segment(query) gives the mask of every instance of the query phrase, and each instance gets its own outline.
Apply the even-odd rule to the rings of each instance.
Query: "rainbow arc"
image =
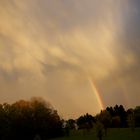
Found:
[[[94,93],[100,108],[102,111],[104,109],[104,105],[101,97],[97,87],[93,80],[90,78],[88,78],[89,82],[93,92]]]

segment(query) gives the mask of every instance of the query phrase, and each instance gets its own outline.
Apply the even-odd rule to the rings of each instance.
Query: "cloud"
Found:
[[[67,114],[67,116],[79,109],[79,113],[90,111],[93,112],[91,106],[98,104],[89,86],[87,77],[91,77],[97,84],[97,85],[101,90],[101,94],[106,105],[118,102],[123,103],[124,100],[120,100],[120,94],[125,92],[130,99],[134,90],[138,96],[139,89],[137,85],[139,82],[139,30],[139,1],[116,1],[110,0],[106,1],[90,0],[87,1],[83,0],[60,1],[54,0],[50,1],[36,0],[26,1],[16,0],[6,1],[2,0],[0,6],[0,14],[1,18],[0,27],[0,67],[1,97],[2,97],[1,101],[12,101],[21,98],[27,98],[35,95],[47,98],[61,110],[62,114]],[[139,101],[133,97],[133,100],[128,104],[135,105]],[[65,100],[66,107],[62,108],[61,102]],[[90,103],[85,106],[81,104],[85,101]],[[74,105],[70,105],[72,101]]]

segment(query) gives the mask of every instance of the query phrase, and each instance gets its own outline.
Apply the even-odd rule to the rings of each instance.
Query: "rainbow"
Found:
[[[92,90],[95,95],[98,102],[99,106],[101,110],[104,110],[104,105],[98,90],[97,87],[91,78],[88,78],[88,80],[92,89]]]

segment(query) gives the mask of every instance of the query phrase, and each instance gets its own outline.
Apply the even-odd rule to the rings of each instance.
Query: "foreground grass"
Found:
[[[110,128],[112,129],[108,129],[107,137],[106,135],[105,137],[104,135],[103,140],[140,140],[140,128],[135,129],[135,131],[133,132],[128,128],[122,128],[118,129],[114,128]],[[98,140],[97,136],[96,138],[96,134],[95,130],[91,130],[90,132],[81,131],[77,131],[71,132],[70,136],[69,137],[65,137],[54,139],[52,140]]]

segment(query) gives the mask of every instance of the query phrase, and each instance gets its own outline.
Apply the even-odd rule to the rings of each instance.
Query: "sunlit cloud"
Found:
[[[76,116],[85,112],[90,112],[94,113],[98,112],[101,108],[88,82],[88,77],[90,77],[97,85],[101,92],[100,95],[103,101],[104,105],[116,104],[117,102],[128,105],[136,105],[139,101],[133,97],[131,92],[136,91],[136,95],[139,91],[137,83],[139,83],[139,47],[139,30],[137,30],[139,24],[138,16],[140,12],[135,0],[134,2],[124,0],[123,2],[119,0],[114,2],[113,0],[106,1],[90,0],[86,1],[82,0],[61,1],[53,0],[52,1],[34,0],[27,1],[15,0],[7,1],[3,0],[0,3],[0,14],[1,18],[0,25],[0,69],[1,97],[1,101],[13,101],[22,98],[29,98],[32,96],[41,96],[50,101],[54,106],[58,107],[59,111],[67,116],[71,116]],[[125,100],[120,100],[120,94],[127,96],[128,104]],[[89,102],[85,107],[82,102]],[[73,112],[78,112],[75,115]],[[134,27],[131,25],[137,25]],[[135,74],[138,75],[136,78]]]

